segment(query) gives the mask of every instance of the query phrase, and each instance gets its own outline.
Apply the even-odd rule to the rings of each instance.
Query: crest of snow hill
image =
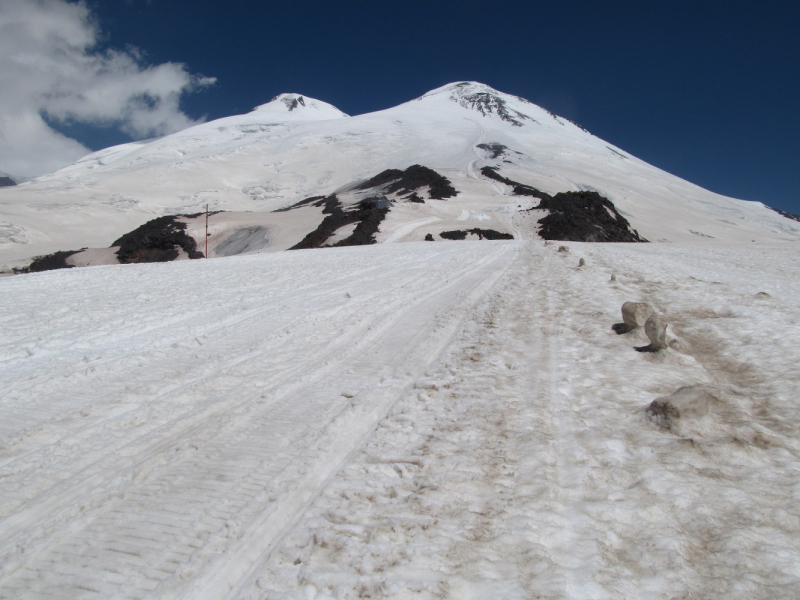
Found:
[[[19,202],[5,200],[0,224],[16,234],[4,240],[0,226],[0,248],[36,239],[37,232],[56,239],[55,212],[65,207],[91,231],[99,210],[108,214],[106,224],[129,222],[140,214],[140,227],[119,230],[109,247],[89,249],[74,232],[69,243],[81,250],[59,250],[25,261],[13,271],[28,272],[102,264],[156,262],[206,257],[225,256],[257,252],[349,246],[401,241],[536,239],[593,242],[639,242],[688,239],[800,239],[800,225],[760,204],[720,197],[665,173],[614,148],[574,124],[525,100],[470,81],[441,87],[413,101],[379,113],[350,117],[329,104],[297,94],[282,94],[248,114],[207,123],[161,139],[104,150],[54,174],[10,189],[19,190]],[[153,191],[168,177],[180,204]],[[65,197],[63,204],[31,202],[44,193]],[[97,202],[98,190],[110,192],[113,201]],[[174,210],[189,198],[194,212]],[[241,192],[228,192],[231,182],[241,180]],[[206,234],[205,204],[212,205]],[[2,177],[0,185],[14,185],[12,178]]]

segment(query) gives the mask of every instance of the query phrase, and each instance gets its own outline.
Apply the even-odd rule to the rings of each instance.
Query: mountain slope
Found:
[[[800,226],[760,204],[727,198],[710,192],[664,172],[595,137],[578,126],[520,98],[504,94],[480,83],[462,82],[441,87],[417,99],[383,111],[350,117],[326,103],[294,94],[284,94],[248,114],[212,121],[157,140],[127,144],[97,152],[55,173],[18,186],[0,189],[0,261],[8,263],[38,254],[84,247],[107,247],[122,234],[163,214],[196,213],[205,209],[267,213],[315,196],[326,196],[358,185],[386,170],[421,165],[449,179],[460,194],[442,203],[396,203],[379,228],[377,242],[422,239],[429,231],[420,228],[435,222],[437,231],[480,227],[487,218],[518,237],[537,237],[538,219],[528,211],[539,204],[532,196],[515,196],[515,187],[486,177],[481,170],[492,166],[503,178],[551,195],[563,192],[595,192],[609,200],[639,234],[650,241],[795,241],[800,239]],[[298,225],[309,233],[320,224],[316,221]],[[268,246],[264,250],[286,248],[288,243]]]

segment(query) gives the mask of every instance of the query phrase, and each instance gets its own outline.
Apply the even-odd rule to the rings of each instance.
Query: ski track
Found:
[[[334,448],[350,443],[330,421],[354,403],[319,378],[340,370],[343,361],[355,364],[360,377],[385,373],[381,381],[371,382],[383,393],[358,403],[386,403],[395,387],[411,376],[411,371],[396,374],[377,359],[381,356],[376,344],[395,354],[405,351],[402,336],[434,335],[457,310],[465,289],[481,289],[481,282],[498,261],[502,262],[513,247],[497,243],[492,254],[481,253],[465,263],[455,252],[443,253],[442,270],[408,268],[401,250],[399,265],[386,267],[379,275],[344,288],[328,283],[325,303],[299,286],[306,320],[324,332],[301,328],[289,339],[302,340],[301,351],[275,339],[264,350],[230,360],[218,360],[232,350],[223,343],[218,356],[203,357],[203,364],[216,367],[204,379],[212,384],[198,390],[192,377],[186,385],[175,384],[153,399],[150,415],[118,429],[133,428],[134,438],[122,436],[123,444],[109,439],[94,454],[91,441],[104,433],[108,438],[109,419],[99,419],[88,436],[85,427],[70,436],[69,427],[52,427],[50,443],[5,464],[2,481],[11,513],[1,523],[8,598],[34,589],[39,597],[63,597],[69,587],[73,597],[109,596],[124,582],[132,585],[124,597],[143,597],[145,593],[173,594],[199,561],[202,566],[230,536],[236,518],[252,517],[279,496],[298,474],[313,468],[302,460],[303,451],[327,428]],[[237,318],[216,329],[240,344],[271,332]],[[192,405],[177,393],[188,386],[199,401],[199,407],[173,419],[157,414],[158,404]],[[345,319],[335,314],[346,301],[347,288],[356,296]],[[295,499],[274,510],[291,517],[298,507]],[[111,392],[125,381],[124,374],[111,373]],[[83,394],[74,389],[62,392],[65,404]],[[336,379],[345,387],[354,376],[340,375]],[[299,364],[284,364],[281,352]],[[402,366],[404,361],[386,360],[384,364]],[[418,352],[424,345],[418,339],[412,349]],[[357,293],[370,280],[367,293]],[[140,425],[146,434],[135,435]],[[270,371],[281,371],[270,379]]]
[[[799,337],[796,282],[771,301],[753,296],[775,279],[773,263],[736,261],[740,249],[683,247],[669,251],[641,246],[572,244],[573,254],[558,253],[555,245],[529,244],[492,293],[477,306],[443,356],[397,404],[361,452],[336,476],[252,579],[243,599],[384,597],[391,598],[795,598],[800,592],[800,518],[794,500],[798,492],[797,409],[791,399],[798,393],[797,351],[788,349]],[[646,419],[643,410],[652,399],[696,382],[711,384],[720,401],[708,423],[683,437],[660,430]],[[610,329],[624,300],[649,300],[674,323],[679,347],[658,355],[636,353],[632,347],[646,343],[641,332],[618,337]],[[742,372],[742,355],[748,357],[747,395],[730,374]],[[786,246],[774,261],[787,265],[797,261]],[[714,282],[729,261],[738,265],[725,282]],[[754,337],[785,339],[778,347],[756,343]],[[587,257],[587,267],[577,268],[578,257]],[[780,418],[767,414],[781,408]]]
[[[788,599],[800,596],[800,446],[797,442],[800,322],[798,260],[791,246],[570,244],[571,253],[557,252],[558,244],[484,241],[398,244],[156,265],[90,268],[1,280],[6,303],[0,309],[3,395],[0,458],[0,598],[130,598],[243,599],[348,598]],[[643,415],[648,402],[688,384],[708,384],[717,399],[709,416],[678,433],[661,430]],[[670,323],[673,345],[665,352],[644,355],[632,349],[647,342],[640,331],[617,337],[610,329],[624,301],[649,301]]]

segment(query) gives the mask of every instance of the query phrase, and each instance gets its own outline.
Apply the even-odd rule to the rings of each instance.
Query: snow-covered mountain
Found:
[[[793,222],[755,204],[719,197],[653,168],[535,106],[476,84],[456,84],[384,112],[351,118],[320,102],[287,94],[245,116],[209,123],[167,138],[109,149],[48,177],[1,190],[5,257],[92,245],[92,250],[42,259],[54,263],[148,262],[205,253],[205,215],[172,217],[213,208],[209,254],[235,259],[99,266],[0,279],[0,599],[273,600],[381,598],[429,600],[466,598],[792,600],[800,597],[800,259]],[[554,243],[534,238],[577,234],[600,239],[671,239],[676,243]],[[653,318],[634,328],[625,306]],[[321,251],[269,252],[339,244],[354,246]]]
[[[610,203],[609,215],[648,241],[771,241],[800,239],[800,225],[759,204],[720,196],[657,169],[571,123],[527,101],[474,82],[449,84],[389,110],[349,117],[329,104],[296,94],[283,94],[249,113],[208,122],[160,139],[121,145],[97,152],[58,172],[0,191],[0,263],[13,264],[33,256],[84,247],[108,248],[124,234],[158,216],[200,213],[209,205],[211,210],[254,214],[212,216],[209,255],[221,255],[252,232],[261,242],[238,244],[246,250],[273,251],[297,246],[326,216],[324,203],[300,205],[299,210],[278,212],[311,197],[337,195],[340,210],[350,211],[366,198],[388,199],[390,209],[381,219],[373,237],[378,242],[435,239],[444,231],[492,230],[519,238],[537,238],[541,218],[555,210],[540,204],[541,197],[565,192],[595,193]],[[457,193],[442,199],[432,199],[426,184],[386,194],[386,185],[362,186],[387,170],[404,170],[417,164],[445,178]],[[205,252],[204,223],[188,223],[187,232]],[[349,222],[321,243],[326,246],[349,237],[355,225]],[[109,252],[77,262],[87,265],[114,259]]]

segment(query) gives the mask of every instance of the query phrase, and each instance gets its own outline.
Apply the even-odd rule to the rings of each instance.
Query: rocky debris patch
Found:
[[[172,215],[159,217],[148,222],[136,229],[123,235],[111,245],[120,247],[117,253],[120,264],[162,262],[167,262],[177,259],[180,253],[179,249],[184,250],[190,259],[204,258],[203,253],[197,250],[196,241],[186,233],[187,224],[176,220],[180,217],[195,218],[200,213],[189,215]]]
[[[335,193],[333,195],[307,203],[313,206],[323,207],[322,213],[327,215],[314,231],[310,233],[301,241],[289,250],[317,248],[324,246],[329,238],[340,228],[353,223],[357,223],[352,235],[331,245],[336,247],[376,244],[375,235],[378,231],[379,226],[390,210],[389,201],[384,197],[367,198],[354,206],[343,207]]]
[[[460,230],[446,231],[439,233],[440,237],[450,240],[464,240],[468,234],[477,235],[480,240],[505,240],[514,239],[513,234],[499,232],[491,229],[484,229],[475,228],[467,230]]]
[[[419,165],[413,165],[404,170],[387,169],[356,187],[357,191],[378,188],[385,194],[397,193],[402,194],[409,194],[408,199],[415,202],[424,201],[414,192],[428,185],[430,198],[442,200],[447,198],[454,197],[459,193],[451,184],[449,180],[432,169]]]

